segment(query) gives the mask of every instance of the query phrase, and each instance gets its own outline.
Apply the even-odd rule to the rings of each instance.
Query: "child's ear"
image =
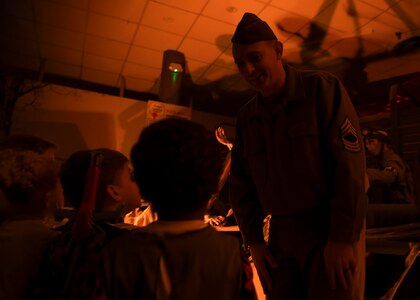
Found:
[[[120,193],[119,192],[118,188],[114,185],[111,184],[107,186],[107,192],[110,197],[116,201],[120,202],[122,201],[122,197]]]

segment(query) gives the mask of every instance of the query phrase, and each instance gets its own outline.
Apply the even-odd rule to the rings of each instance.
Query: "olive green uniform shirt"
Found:
[[[338,242],[354,242],[358,240],[365,216],[367,203],[365,192],[365,158],[358,118],[350,99],[339,80],[328,72],[314,71],[301,71],[285,65],[286,79],[284,91],[268,106],[261,101],[261,95],[257,95],[241,108],[237,119],[236,130],[236,138],[232,152],[231,183],[231,203],[246,244],[258,243],[263,241],[262,225],[264,217],[269,214],[281,217],[292,217],[313,209],[324,208],[329,221],[328,239]]]

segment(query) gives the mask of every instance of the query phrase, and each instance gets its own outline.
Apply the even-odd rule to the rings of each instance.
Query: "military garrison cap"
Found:
[[[387,132],[383,130],[375,130],[367,128],[365,128],[362,130],[362,134],[366,140],[366,138],[375,138],[381,141],[386,143],[390,143],[391,141],[391,140]]]
[[[277,38],[272,30],[266,22],[261,20],[259,17],[251,13],[246,12],[243,16],[241,20],[238,24],[234,34],[232,38],[232,43],[241,44],[251,44],[262,41],[277,40]]]

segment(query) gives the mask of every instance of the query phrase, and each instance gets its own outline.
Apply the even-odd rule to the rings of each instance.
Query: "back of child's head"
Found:
[[[217,192],[218,183],[222,168],[222,163],[216,140],[211,133],[198,123],[178,118],[169,118],[154,123],[144,129],[140,135],[139,139],[132,149],[131,156],[135,177],[143,198],[152,204],[153,210],[157,212],[160,218],[181,219],[183,215],[204,209],[211,195]]]
[[[56,149],[57,147],[55,144],[47,140],[37,136],[28,134],[14,134],[9,136],[4,140],[0,144],[0,150],[11,149],[20,150],[24,151],[25,150],[32,151],[39,154],[42,154],[51,149]]]
[[[58,182],[58,169],[56,164],[53,160],[42,157],[41,155],[32,151],[27,151],[8,149],[0,150],[0,189],[4,198],[16,213],[19,209],[22,214],[28,213],[32,215],[41,215],[46,212],[48,199],[47,194],[53,190]]]
[[[60,179],[64,196],[71,206],[77,209],[80,207],[82,201],[85,188],[86,177],[91,163],[92,153],[97,152],[101,152],[103,156],[100,168],[100,173],[97,192],[96,203],[95,205],[97,210],[103,210],[103,200],[107,192],[107,186],[110,184],[114,184],[119,173],[126,164],[128,164],[128,158],[118,151],[104,148],[89,150],[81,150],[74,153],[63,163],[60,173]]]

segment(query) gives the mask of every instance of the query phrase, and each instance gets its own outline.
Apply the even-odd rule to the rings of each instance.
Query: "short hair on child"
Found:
[[[0,189],[11,205],[25,205],[34,200],[36,196],[53,190],[57,183],[57,178],[58,168],[54,161],[47,159],[32,151],[27,151],[11,149],[0,150]]]
[[[131,153],[131,159],[136,180],[143,198],[152,204],[152,208],[161,216],[175,218],[186,213],[194,212],[205,207],[211,195],[217,192],[218,183],[222,168],[222,162],[215,137],[202,125],[188,120],[177,118],[168,118],[149,125],[141,133],[137,142],[133,147]]]
[[[70,203],[70,205],[77,209],[80,207],[83,197],[87,172],[89,168],[93,151],[102,153],[103,157],[100,169],[100,173],[97,192],[96,203],[96,207],[100,210],[103,197],[105,197],[107,185],[115,183],[117,174],[122,171],[122,167],[129,162],[127,157],[117,151],[105,148],[98,148],[100,149],[88,150],[81,150],[72,154],[63,164],[59,175],[65,199]]]

